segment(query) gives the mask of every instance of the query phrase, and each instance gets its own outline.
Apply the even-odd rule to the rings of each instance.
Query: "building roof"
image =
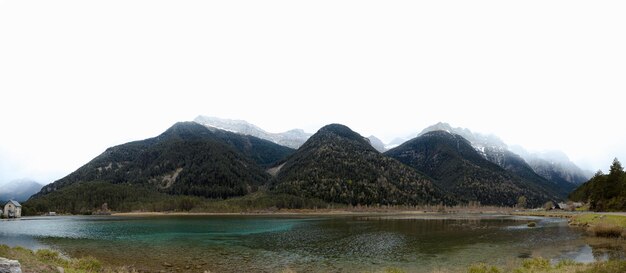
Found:
[[[21,204],[18,204],[20,203],[14,200],[10,200],[6,203],[9,204],[7,203],[12,203],[13,205],[17,207],[21,207]]]

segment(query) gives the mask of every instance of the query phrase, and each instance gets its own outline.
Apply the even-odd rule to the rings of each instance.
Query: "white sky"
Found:
[[[387,141],[419,130],[438,121],[497,135],[510,144],[518,144],[530,150],[558,149],[567,153],[574,161],[591,170],[608,167],[614,156],[626,160],[626,129],[624,125],[626,71],[626,1],[463,1],[340,1],[257,1],[128,1],[0,1],[0,181],[28,177],[47,183],[68,174],[112,145],[155,136],[176,122],[204,115],[244,119],[271,132],[299,128],[312,132],[330,122],[344,123],[365,136],[373,134]]]

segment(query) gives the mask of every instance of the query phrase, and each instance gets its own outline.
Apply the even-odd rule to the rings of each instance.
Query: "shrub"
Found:
[[[590,230],[595,236],[600,237],[620,237],[622,233],[623,229],[617,225],[604,223],[600,223],[590,228]]]

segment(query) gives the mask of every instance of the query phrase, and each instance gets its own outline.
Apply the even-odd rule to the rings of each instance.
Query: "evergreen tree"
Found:
[[[609,175],[614,176],[620,175],[624,172],[623,168],[621,164],[617,158],[614,158],[612,165],[611,164]]]

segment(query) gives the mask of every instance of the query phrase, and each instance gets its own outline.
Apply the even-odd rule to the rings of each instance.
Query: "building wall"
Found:
[[[16,207],[11,203],[7,203],[4,207],[3,213],[3,217],[6,218],[10,217],[9,216],[9,211],[12,210],[14,211],[14,217],[19,218],[17,217],[21,217],[21,207]]]

